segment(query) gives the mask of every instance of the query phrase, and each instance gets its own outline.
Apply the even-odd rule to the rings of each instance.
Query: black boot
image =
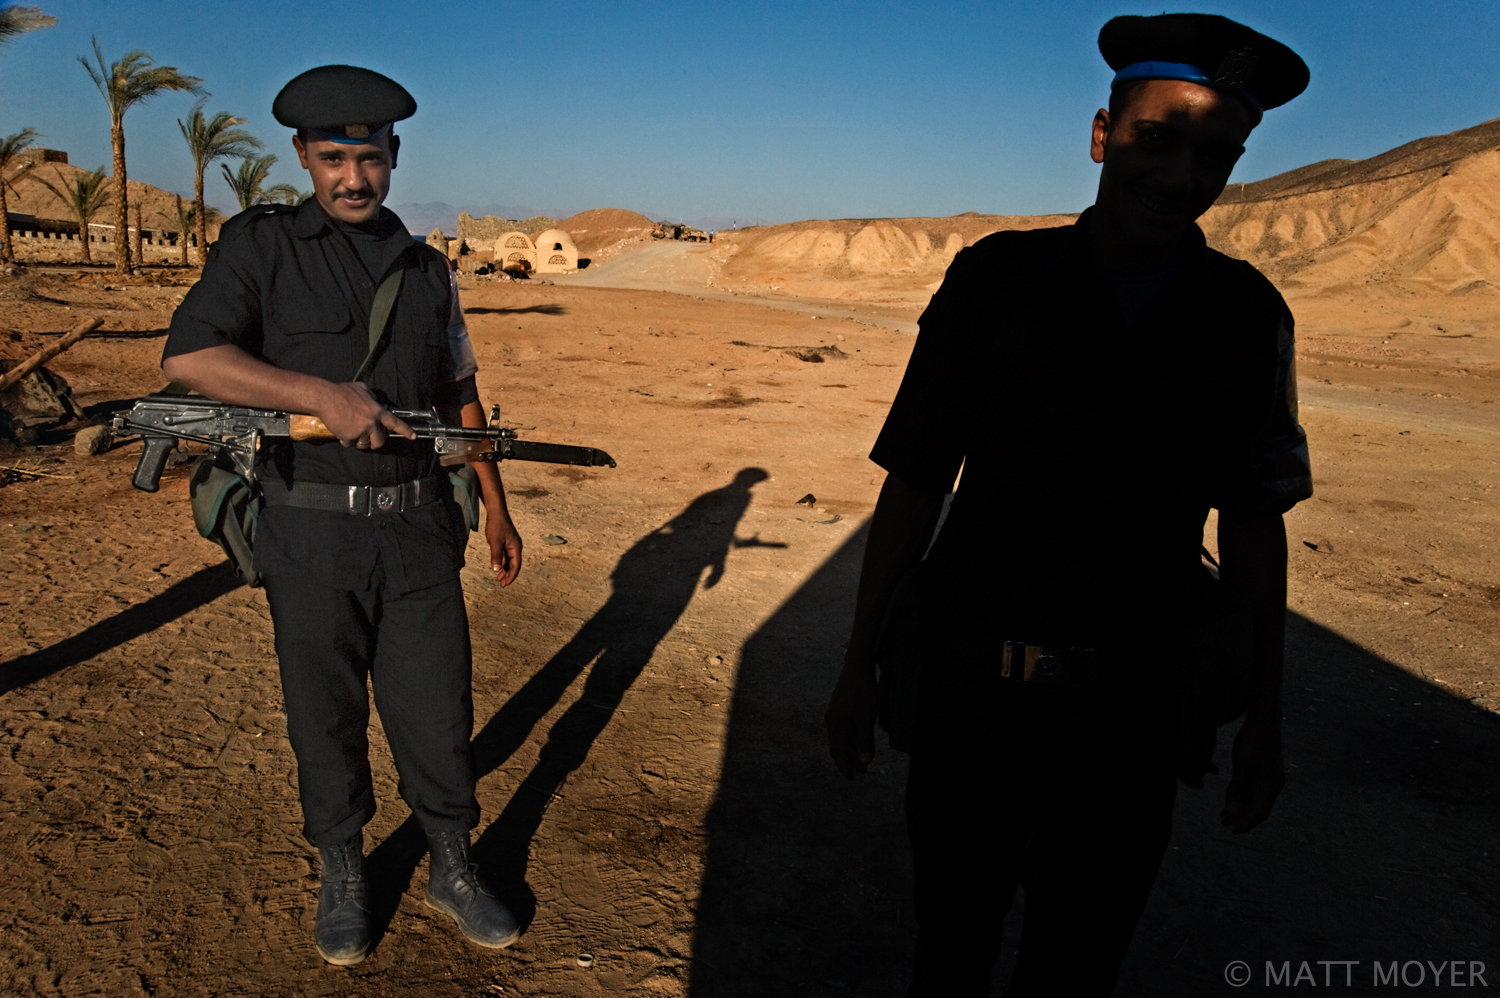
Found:
[[[344,843],[319,849],[321,863],[319,897],[315,926],[315,938],[318,951],[328,963],[340,966],[352,966],[362,961],[370,951],[372,940],[367,880],[361,833]]]
[[[426,903],[452,917],[466,937],[478,945],[490,948],[507,947],[519,938],[519,926],[510,911],[490,893],[477,876],[477,867],[469,861],[469,838],[467,830],[429,834],[430,872]]]

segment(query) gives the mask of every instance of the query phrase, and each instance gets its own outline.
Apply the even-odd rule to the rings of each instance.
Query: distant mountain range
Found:
[[[440,229],[449,236],[455,235],[457,216],[465,210],[476,219],[488,215],[517,220],[523,220],[540,215],[560,219],[568,218],[584,209],[537,208],[523,205],[490,204],[476,207],[451,205],[445,202],[395,204],[389,206],[404,222],[409,232],[424,237],[434,229]],[[737,223],[740,227],[771,224],[768,220],[756,217],[711,216],[692,219],[641,212],[654,220],[679,222],[707,231],[728,230]]]

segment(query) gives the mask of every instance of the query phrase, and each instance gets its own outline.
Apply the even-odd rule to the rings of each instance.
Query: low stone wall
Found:
[[[82,261],[82,252],[77,233],[18,229],[11,232],[12,243],[18,262],[47,263],[73,263]],[[141,248],[143,258],[140,262],[148,264],[181,264],[182,248],[172,234],[150,234],[142,239]],[[90,241],[90,254],[94,262],[114,262],[114,243],[96,235]],[[197,256],[190,247],[190,260]]]

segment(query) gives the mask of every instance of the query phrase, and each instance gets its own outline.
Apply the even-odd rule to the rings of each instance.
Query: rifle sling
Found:
[[[382,281],[374,294],[368,330],[368,352],[351,380],[358,382],[364,381],[373,365],[374,359],[382,341],[404,276],[406,255],[403,251],[394,268]]]

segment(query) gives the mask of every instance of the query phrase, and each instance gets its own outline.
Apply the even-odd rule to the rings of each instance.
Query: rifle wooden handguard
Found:
[[[289,418],[289,436],[294,440],[299,441],[323,439],[333,439],[334,435],[319,417],[299,414],[292,414]]]

